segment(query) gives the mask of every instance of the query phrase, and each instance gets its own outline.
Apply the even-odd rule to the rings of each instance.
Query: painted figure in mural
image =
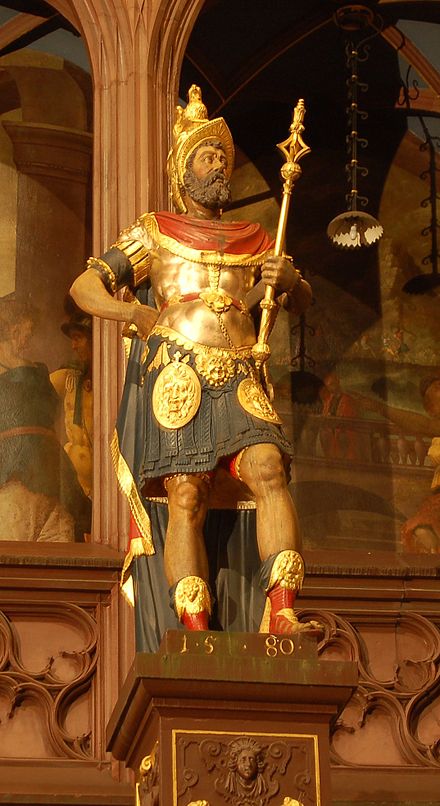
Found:
[[[402,525],[401,536],[403,550],[410,553],[439,554],[440,548],[440,375],[433,375],[423,379],[420,384],[420,392],[423,404],[428,416],[389,405],[383,401],[359,397],[359,402],[365,410],[373,411],[396,424],[404,434],[416,436],[414,445],[417,461],[423,465],[426,450],[422,438],[431,437],[431,444],[427,452],[434,469],[430,495],[423,500],[417,512]],[[422,451],[418,457],[417,450]]]
[[[354,461],[363,461],[368,455],[368,450],[365,438],[362,434],[349,428],[338,425],[330,425],[322,424],[319,433],[320,444],[325,457],[332,459],[344,459]],[[319,393],[321,401],[321,412],[324,417],[356,419],[360,417],[360,408],[359,404],[354,396],[342,388],[340,378],[335,368],[325,374]]]
[[[91,497],[93,482],[93,415],[92,366],[92,318],[79,311],[71,315],[68,320],[61,325],[61,330],[70,340],[72,349],[78,358],[76,365],[61,368],[51,373],[50,380],[63,403],[64,423],[67,439],[64,448],[75,469],[80,483],[86,495]]]
[[[147,213],[121,233],[108,252],[88,261],[87,269],[75,282],[70,292],[79,306],[94,315],[127,322],[136,329],[112,452],[121,486],[128,496],[135,526],[128,563],[138,554],[152,556],[151,526],[146,511],[147,500],[167,494],[168,512],[164,553],[165,572],[177,618],[190,630],[207,629],[214,600],[209,584],[208,559],[203,528],[220,486],[232,497],[232,481],[255,500],[257,540],[261,563],[260,583],[266,595],[266,632],[289,633],[299,628],[293,602],[304,578],[296,513],[287,486],[286,471],[292,451],[280,425],[280,419],[263,389],[250,352],[256,340],[254,320],[267,283],[276,288],[286,307],[300,313],[311,301],[311,288],[288,258],[271,256],[271,239],[259,224],[221,222],[222,208],[228,204],[235,149],[230,132],[222,117],[209,121],[198,87],[190,88],[187,108],[178,107],[168,166],[174,201],[180,213]],[[135,291],[136,300],[130,303],[114,298],[115,292],[125,285]],[[154,612],[145,618],[154,619],[158,608],[156,595],[149,603]],[[138,577],[135,595],[147,595]]]
[[[58,440],[54,428],[59,401],[51,382],[46,365],[30,361],[26,357],[34,330],[35,312],[29,305],[10,299],[1,299],[0,304],[0,518],[1,529],[0,540],[65,542],[84,540],[84,533],[90,531],[91,507],[79,484],[73,467]]]

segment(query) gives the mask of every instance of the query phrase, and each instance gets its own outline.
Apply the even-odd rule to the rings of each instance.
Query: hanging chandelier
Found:
[[[366,207],[369,198],[358,193],[358,178],[367,176],[368,168],[359,165],[358,158],[359,148],[366,148],[368,144],[367,138],[359,136],[358,126],[359,120],[367,120],[368,113],[359,109],[358,102],[359,91],[367,91],[368,85],[360,82],[358,74],[359,50],[370,39],[377,35],[380,31],[377,26],[376,18],[371,9],[360,5],[346,5],[338,9],[334,16],[335,23],[352,37],[346,43],[346,60],[349,76],[347,83],[348,92],[347,115],[348,123],[347,148],[350,158],[345,167],[350,183],[350,191],[346,194],[347,210],[332,219],[327,228],[327,235],[334,246],[346,249],[354,249],[373,245],[383,235],[383,227],[373,216],[357,207]],[[374,33],[366,37],[356,45],[354,34],[372,26]],[[369,57],[366,50],[363,62]]]

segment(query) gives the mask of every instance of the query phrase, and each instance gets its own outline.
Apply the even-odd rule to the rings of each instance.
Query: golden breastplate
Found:
[[[245,304],[246,294],[253,284],[255,271],[254,267],[224,266],[192,262],[161,249],[152,253],[151,281],[158,307],[160,311],[159,323],[171,328],[196,341],[214,346],[235,347],[255,343],[255,336],[253,323]]]

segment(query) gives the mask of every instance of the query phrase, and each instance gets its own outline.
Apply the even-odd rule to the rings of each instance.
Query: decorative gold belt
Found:
[[[239,383],[237,391],[238,402],[245,411],[258,418],[278,425],[282,422],[273,408],[255,374],[255,370],[252,360],[252,346],[230,349],[204,345],[194,342],[166,326],[156,325],[152,330],[150,336],[156,335],[164,338],[155,355],[147,367],[147,371],[160,370],[154,385],[152,397],[153,412],[158,422],[162,427],[170,429],[184,427],[195,415],[201,402],[201,389],[197,373],[204,378],[211,387],[218,388],[240,375],[246,376]],[[189,355],[184,355],[178,350],[170,357],[168,346],[171,341],[193,356],[196,373],[190,364],[191,359]]]
[[[157,335],[164,339],[156,354],[148,366],[148,372],[167,366],[173,359],[169,355],[167,342],[172,342],[193,355],[196,369],[212,386],[217,387],[221,386],[233,377],[239,371],[249,374],[249,365],[244,362],[252,356],[252,346],[246,346],[232,349],[205,345],[193,341],[167,326],[155,325],[151,332],[150,336]],[[243,362],[238,367],[237,362]]]
[[[158,335],[169,341],[173,342],[184,349],[192,352],[196,355],[209,355],[221,358],[245,359],[251,357],[252,353],[252,346],[247,345],[242,347],[229,348],[212,346],[199,343],[192,340],[175,330],[167,326],[156,324],[151,331],[150,336]]]
[[[160,312],[172,305],[194,301],[198,299],[202,300],[210,309],[217,313],[221,313],[227,311],[232,305],[239,311],[244,314],[249,314],[249,310],[242,301],[232,297],[221,289],[209,289],[198,292],[194,292],[185,294],[175,294],[162,304]]]

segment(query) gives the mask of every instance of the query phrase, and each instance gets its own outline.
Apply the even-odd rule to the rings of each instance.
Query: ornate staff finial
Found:
[[[290,200],[295,183],[301,175],[302,171],[298,163],[300,159],[311,151],[302,138],[304,127],[303,122],[305,111],[304,99],[300,99],[294,110],[289,137],[277,146],[285,158],[285,162],[281,169],[281,175],[284,181],[283,186],[283,196],[274,249],[274,256],[280,256],[284,253],[285,238]],[[275,288],[267,284],[264,298],[261,303],[262,313],[258,342],[253,347],[252,353],[258,368],[270,357],[270,348],[268,344],[268,339],[275,322],[278,306],[275,300]]]
[[[287,163],[293,163],[297,164],[302,157],[309,153],[311,149],[305,144],[302,138],[302,133],[304,129],[303,123],[305,111],[304,99],[299,99],[298,103],[294,110],[292,122],[290,126],[290,134],[288,138],[277,146],[285,157]],[[284,174],[282,166],[281,173]]]

